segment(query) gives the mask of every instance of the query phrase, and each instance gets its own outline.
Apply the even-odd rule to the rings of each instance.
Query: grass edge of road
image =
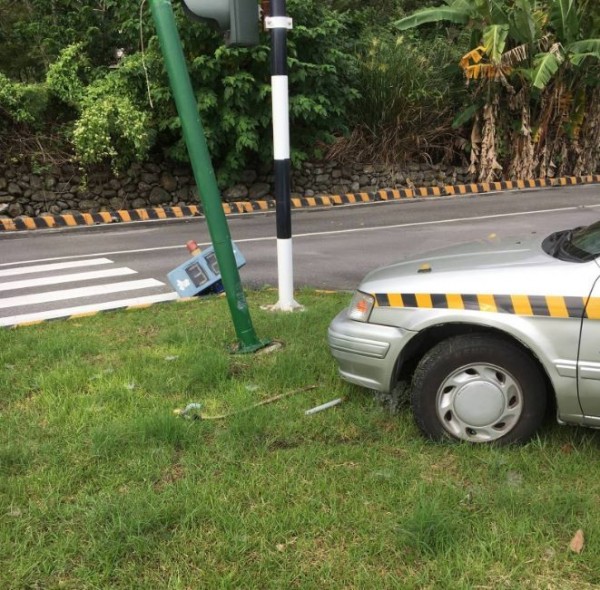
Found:
[[[0,565],[0,588],[324,588],[594,588],[600,581],[600,485],[594,468],[598,465],[598,435],[595,431],[549,425],[529,445],[505,449],[463,445],[433,445],[421,438],[406,407],[393,416],[366,391],[341,382],[324,338],[329,321],[349,300],[350,294],[301,291],[297,298],[307,309],[302,313],[276,314],[259,309],[274,298],[272,292],[260,291],[247,294],[258,335],[284,341],[284,349],[269,355],[231,355],[234,335],[225,299],[208,297],[180,306],[159,306],[130,313],[117,312],[0,332]],[[225,420],[185,420],[172,413],[191,402],[201,403],[204,414],[235,413]],[[314,416],[305,416],[306,409],[342,396],[344,403]],[[270,396],[298,391],[274,403],[245,412],[234,413]],[[568,548],[577,529],[584,530],[584,549],[579,555]]]

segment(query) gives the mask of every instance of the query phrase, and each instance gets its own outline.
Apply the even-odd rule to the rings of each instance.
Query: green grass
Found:
[[[588,430],[547,425],[536,440],[525,446],[505,449],[427,443],[419,434],[407,409],[389,415],[368,392],[340,382],[325,342],[327,322],[348,302],[348,295],[298,294],[306,312],[278,315],[260,310],[259,304],[275,302],[274,292],[259,292],[249,296],[257,334],[285,341],[284,349],[271,355],[237,356],[228,352],[235,339],[225,300],[218,298],[32,327],[0,331],[0,588],[57,589],[214,588],[304,589],[343,588],[518,588],[583,589],[600,585],[600,495],[598,433]],[[264,398],[311,385],[319,387],[220,421],[183,420],[172,412],[190,402],[201,402],[206,415],[235,411]],[[341,396],[344,404],[307,418],[305,409]],[[569,551],[569,541],[579,527],[585,531],[586,545],[580,556]]]

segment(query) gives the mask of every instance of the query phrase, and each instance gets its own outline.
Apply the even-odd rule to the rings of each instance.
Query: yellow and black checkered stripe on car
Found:
[[[600,319],[600,297],[584,297],[553,295],[546,296],[514,294],[509,295],[497,294],[462,294],[440,293],[379,293],[374,295],[377,308],[412,308],[464,310],[497,313],[507,313],[519,316],[565,318],[579,318]]]

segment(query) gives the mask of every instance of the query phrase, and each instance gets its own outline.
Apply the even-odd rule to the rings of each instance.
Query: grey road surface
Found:
[[[600,185],[591,185],[542,190],[368,204],[358,206],[300,210],[293,213],[294,275],[296,285],[328,289],[353,289],[368,270],[414,254],[467,241],[482,239],[494,234],[500,238],[515,235],[549,233],[554,230],[600,221]],[[113,301],[135,302],[148,297],[159,300],[175,297],[166,279],[166,273],[188,258],[185,242],[193,238],[201,245],[210,243],[209,234],[204,218],[64,230],[48,230],[0,235],[0,326],[20,323],[34,315],[54,310],[54,314],[71,315],[56,310],[91,309],[96,305],[110,306]],[[229,217],[231,235],[247,258],[247,265],[240,271],[246,287],[277,285],[277,269],[274,213],[270,212]]]

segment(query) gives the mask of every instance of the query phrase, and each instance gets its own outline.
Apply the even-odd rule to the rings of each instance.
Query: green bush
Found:
[[[26,0],[13,20],[11,29],[0,27],[0,32],[14,46],[30,42],[29,58],[21,58],[19,72],[30,72],[33,86],[5,79],[0,102],[5,121],[31,124],[49,121],[43,105],[33,101],[33,88],[38,99],[44,95],[59,105],[59,118],[79,160],[85,165],[106,161],[116,169],[122,169],[132,162],[148,158],[154,150],[177,160],[188,160],[180,128],[148,6],[140,15],[139,2],[108,0],[89,2],[79,12],[73,9],[81,2],[62,0],[50,3],[39,0]],[[221,183],[231,182],[244,167],[270,163],[272,152],[270,82],[270,38],[262,34],[260,46],[250,49],[225,48],[219,34],[207,27],[184,17],[178,3],[174,3],[183,44],[213,160]],[[349,16],[341,15],[317,0],[289,0],[288,11],[297,24],[289,36],[290,95],[293,159],[299,161],[322,154],[322,145],[345,128],[345,114],[357,94],[354,84],[357,61],[351,48],[355,41],[347,34]],[[0,53],[0,71],[17,74],[6,61]],[[8,14],[7,0],[0,0],[0,16]],[[140,51],[140,25],[143,33],[145,52]],[[115,58],[115,49],[122,49],[125,57]]]
[[[5,125],[11,122],[22,124],[27,124],[34,127],[38,125],[43,114],[47,106],[48,98],[48,94],[46,89],[43,85],[35,84],[26,84],[12,81],[0,72],[0,121],[4,120]]]
[[[220,37],[208,28],[182,20],[181,33],[211,153],[221,182],[230,182],[238,170],[261,163],[270,163],[272,156],[270,77],[270,38],[263,34],[260,46],[251,49],[227,48],[222,45]],[[288,39],[288,51],[292,156],[296,162],[322,154],[321,145],[331,139],[335,133],[345,129],[345,114],[357,94],[353,83],[357,64],[355,55],[347,49],[354,43],[346,34],[347,18],[334,12],[318,1],[289,0],[288,12],[294,18],[295,26]],[[185,149],[182,142],[179,124],[165,79],[155,67],[152,90],[157,128],[166,142],[166,154],[177,159],[185,159]],[[150,49],[153,63],[160,63],[157,41],[153,39]]]
[[[441,37],[431,40],[397,37],[383,31],[380,35],[369,37],[360,48],[357,84],[361,93],[348,113],[348,124],[354,131],[350,137],[341,138],[330,153],[343,159],[384,160],[391,162],[424,155],[444,156],[446,151],[452,148],[452,121],[465,96],[461,73],[456,65],[440,66],[457,63],[459,54],[454,45]]]

